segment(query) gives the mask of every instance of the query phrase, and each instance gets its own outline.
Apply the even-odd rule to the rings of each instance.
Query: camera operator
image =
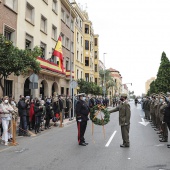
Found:
[[[41,105],[39,100],[37,100],[34,107],[35,119],[35,134],[42,132],[40,131],[41,117],[43,113],[43,106]]]
[[[21,123],[21,129],[22,127],[21,131],[21,134],[24,136],[31,136],[28,134],[27,125],[27,108],[29,104],[29,102],[25,100],[25,97],[23,96],[21,96],[21,98],[19,102],[18,103],[18,108],[20,117],[21,121],[20,119]]]

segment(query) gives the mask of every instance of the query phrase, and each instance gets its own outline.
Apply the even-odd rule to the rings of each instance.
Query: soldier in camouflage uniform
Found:
[[[160,121],[160,125],[162,137],[163,138],[159,141],[162,142],[167,142],[168,140],[168,130],[167,125],[164,121],[164,115],[166,106],[167,108],[167,103],[165,102],[166,98],[166,96],[162,95],[160,99],[160,101],[162,104],[160,108],[160,112],[159,117]]]
[[[150,109],[151,121],[154,126],[155,124],[154,113],[154,109],[155,99],[154,95],[152,95],[150,105]]]

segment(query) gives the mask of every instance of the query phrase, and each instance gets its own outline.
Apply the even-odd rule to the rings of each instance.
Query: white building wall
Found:
[[[27,33],[33,37],[33,45],[36,46],[40,46],[40,43],[41,41],[45,43],[46,45],[46,59],[51,57],[51,56],[52,48],[54,48],[57,42],[52,39],[52,24],[56,26],[57,28],[57,39],[61,31],[61,4],[59,0],[58,1],[57,6],[58,4],[58,10],[57,8],[58,13],[57,14],[52,11],[52,2],[54,1],[50,0],[48,1],[48,5],[42,0],[21,0],[19,1],[18,2],[18,11],[17,30],[18,31],[17,38],[17,46],[22,49],[25,49],[25,43],[26,33]],[[26,21],[26,6],[27,2],[34,7],[34,25],[33,25]],[[47,34],[44,34],[44,33],[40,31],[41,19],[41,15],[43,15],[47,20]]]

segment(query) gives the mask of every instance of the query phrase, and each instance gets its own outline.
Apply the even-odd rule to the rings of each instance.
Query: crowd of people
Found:
[[[170,131],[170,94],[158,93],[160,94],[153,94],[150,96],[148,96],[144,97],[141,101],[142,108],[144,111],[145,115],[145,119],[149,121],[154,129],[156,131],[160,138],[159,142],[168,142],[168,128]],[[170,148],[170,146],[168,143],[167,147]]]
[[[48,98],[49,97],[44,97],[44,99],[36,98],[31,98],[30,96],[26,96],[20,95],[20,99],[17,103],[12,96],[6,96],[0,100],[0,121],[1,135],[2,141],[1,139],[1,144],[8,145],[10,141],[11,143],[13,138],[12,133],[13,129],[12,128],[12,121],[15,119],[18,123],[17,130],[18,136],[25,136],[29,137],[30,135],[30,131],[34,132],[35,134],[40,133],[45,130],[51,128],[51,124],[57,127],[57,123],[60,119],[63,122],[64,119],[68,118],[72,120],[75,115],[73,115],[73,98],[70,96],[63,95],[59,95],[55,92],[54,91],[54,95]],[[106,108],[109,104],[109,100],[100,96],[89,95],[85,95],[83,99],[87,104],[89,108],[91,108],[96,105],[98,104],[102,104],[106,106]],[[78,99],[76,95],[74,97],[74,108],[76,111],[76,106]]]

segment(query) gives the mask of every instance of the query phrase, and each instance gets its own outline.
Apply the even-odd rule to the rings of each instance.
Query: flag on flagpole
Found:
[[[55,48],[53,52],[53,56],[56,57],[57,57],[57,62],[59,59],[59,66],[61,69],[63,73],[64,71],[63,59],[62,46],[62,39],[61,35],[60,35],[56,44]]]

